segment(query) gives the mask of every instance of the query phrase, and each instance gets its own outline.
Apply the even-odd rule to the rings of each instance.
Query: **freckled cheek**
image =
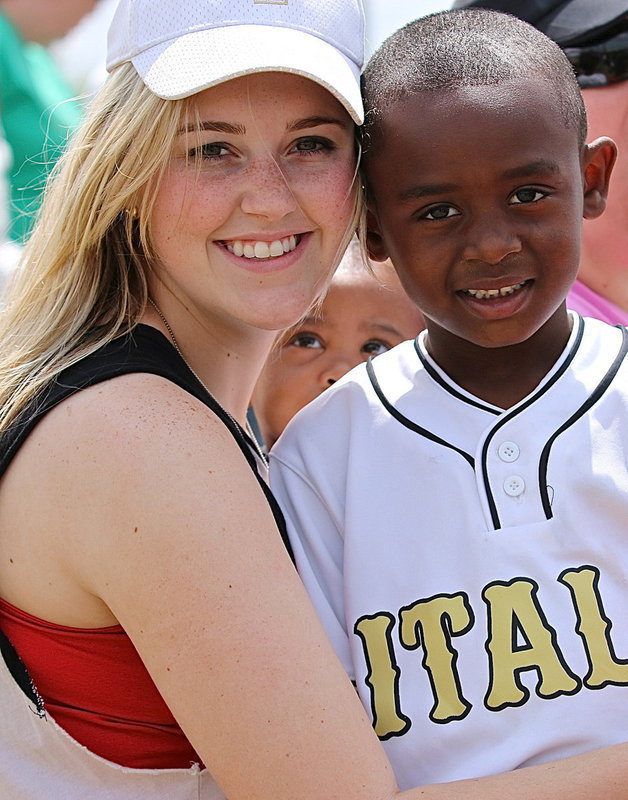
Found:
[[[351,164],[341,171],[336,174],[329,177],[329,187],[325,190],[341,205],[348,202],[352,205],[358,190],[359,183],[355,169],[355,165]]]
[[[188,194],[182,186],[165,181],[161,187],[153,207],[152,222],[154,230],[158,234],[174,233],[185,219],[188,202]]]
[[[177,185],[159,197],[154,209],[153,222],[161,226],[163,232],[173,235],[201,233],[206,234],[224,222],[231,212],[233,207],[228,187],[217,186],[215,182],[202,181],[202,174],[197,181],[189,180]]]
[[[350,214],[353,209],[357,188],[357,180],[355,176],[355,164],[350,164],[336,167],[323,172],[300,175],[292,181],[291,185],[295,195],[299,197],[304,204],[308,203],[315,208],[323,209],[331,215],[344,214]]]

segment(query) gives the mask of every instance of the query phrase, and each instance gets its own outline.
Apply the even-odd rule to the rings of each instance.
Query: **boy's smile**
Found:
[[[570,325],[563,301],[578,271],[582,216],[596,216],[603,209],[603,192],[591,188],[600,171],[594,164],[595,145],[580,152],[577,131],[565,123],[557,99],[541,80],[523,79],[491,85],[410,94],[385,109],[377,123],[372,150],[365,156],[371,215],[370,247],[375,258],[390,256],[408,293],[422,310],[427,322],[429,350],[445,369],[479,348],[492,348],[492,361],[500,356],[493,350],[536,341],[530,353],[536,371],[543,374],[559,354],[568,337]]]

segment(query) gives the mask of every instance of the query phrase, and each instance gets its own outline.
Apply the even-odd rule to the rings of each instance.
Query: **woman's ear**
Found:
[[[370,209],[367,209],[366,220],[366,244],[369,256],[373,261],[384,262],[389,256],[387,249],[383,239],[379,231],[379,227],[376,216]]]
[[[607,137],[601,137],[584,146],[583,161],[584,197],[583,218],[588,219],[595,219],[605,211],[611,173],[617,157],[617,148],[615,142]]]

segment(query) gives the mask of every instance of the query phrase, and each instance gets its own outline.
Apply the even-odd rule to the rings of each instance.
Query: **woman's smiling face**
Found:
[[[326,283],[341,254],[341,244],[351,222],[355,204],[354,180],[356,165],[354,126],[345,110],[328,91],[308,79],[284,73],[263,73],[230,81],[198,94],[185,116],[155,199],[150,226],[157,262],[153,268],[158,277],[185,305],[233,322],[269,330],[281,329],[299,320]]]

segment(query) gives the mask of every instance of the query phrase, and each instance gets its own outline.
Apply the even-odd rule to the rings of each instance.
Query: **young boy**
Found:
[[[266,447],[270,448],[293,416],[303,407],[334,383],[354,366],[390,349],[404,340],[414,338],[424,327],[421,313],[405,293],[390,262],[372,263],[372,274],[365,267],[358,243],[355,239],[350,245],[335,274],[320,307],[304,320],[281,335],[269,357],[255,389],[252,403],[256,420]]]
[[[525,22],[495,11],[463,10],[426,17],[395,33],[372,59],[364,79],[368,115],[365,165],[370,216],[369,247],[373,258],[391,258],[407,292],[424,314],[427,331],[349,374],[295,417],[272,453],[272,484],[289,520],[298,567],[338,653],[384,741],[402,787],[495,773],[592,749],[628,739],[628,469],[628,374],[626,330],[568,313],[564,299],[578,271],[581,221],[602,214],[615,152],[614,142],[604,138],[585,145],[586,123],[579,87],[560,48]]]

